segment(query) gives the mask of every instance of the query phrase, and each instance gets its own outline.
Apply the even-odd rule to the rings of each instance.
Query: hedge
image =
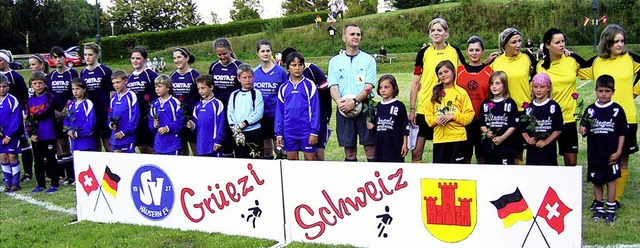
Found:
[[[327,12],[317,12],[315,13],[305,13],[281,18],[237,21],[219,25],[211,25],[197,26],[174,30],[169,30],[157,32],[147,32],[111,37],[106,37],[101,40],[102,56],[105,60],[115,60],[128,57],[131,48],[138,46],[143,46],[151,51],[164,49],[173,46],[183,46],[213,40],[220,37],[240,36],[246,34],[261,32],[266,24],[275,20],[281,21],[283,28],[290,28],[314,23],[315,15],[327,16]],[[95,41],[92,39],[86,39],[81,42],[83,43]]]

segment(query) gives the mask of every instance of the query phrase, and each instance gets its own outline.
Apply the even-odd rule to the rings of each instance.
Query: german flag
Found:
[[[531,220],[533,216],[526,202],[518,188],[516,188],[515,192],[502,196],[498,199],[490,202],[497,208],[498,215],[502,220],[505,228],[507,228],[514,224],[518,221],[526,221]]]
[[[118,183],[121,179],[118,175],[111,172],[110,168],[107,165],[105,171],[101,185],[106,191],[115,197],[116,197]]]

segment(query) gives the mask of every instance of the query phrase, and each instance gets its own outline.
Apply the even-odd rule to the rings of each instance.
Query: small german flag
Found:
[[[107,165],[105,171],[101,185],[106,191],[115,197],[116,197],[118,183],[121,179],[118,175],[111,172],[110,168]]]
[[[525,200],[521,194],[518,187],[515,192],[502,196],[498,199],[490,202],[497,208],[498,215],[502,220],[505,228],[507,228],[514,224],[518,221],[526,221],[531,220],[533,216]]]

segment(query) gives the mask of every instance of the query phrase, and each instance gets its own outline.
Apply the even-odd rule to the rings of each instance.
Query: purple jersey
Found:
[[[224,65],[219,61],[212,63],[209,70],[209,74],[212,75],[214,82],[214,93],[217,99],[219,99],[225,105],[227,105],[230,96],[232,92],[240,88],[240,84],[237,78],[238,67],[243,63],[237,60],[232,63]]]
[[[48,89],[54,96],[54,101],[53,105],[56,111],[60,111],[66,106],[68,101],[73,99],[73,95],[71,89],[71,81],[79,76],[78,72],[69,68],[62,72],[55,70],[47,76],[47,85]]]
[[[318,66],[314,64],[310,64],[303,70],[303,75],[307,78],[311,80],[315,83],[318,90],[318,94],[320,107],[320,118],[321,126],[329,122],[330,118],[332,114],[332,100],[329,89],[326,76],[322,70]]]
[[[277,96],[279,88],[288,78],[287,72],[280,66],[276,64],[272,69],[266,72],[259,66],[255,69],[254,73],[254,77],[253,88],[261,92],[263,97],[264,105],[264,117],[274,117],[277,101]]]
[[[96,118],[93,104],[90,99],[85,99],[78,103],[77,101],[73,101],[68,105],[69,116],[65,116],[63,120],[64,125],[76,133],[76,138],[71,139],[71,149],[74,151],[78,150],[87,151],[91,151],[95,150],[94,130],[96,123]]]
[[[178,71],[174,71],[170,76],[172,80],[173,96],[180,100],[184,105],[185,111],[189,113],[192,111],[195,105],[200,98],[199,94],[197,90],[197,85],[195,79],[200,75],[199,72],[194,69],[192,69],[187,72],[181,75]]]
[[[8,93],[5,97],[0,99],[0,132],[5,136],[9,137],[14,140],[19,139],[23,132],[21,127],[22,119],[22,115],[21,108],[19,102],[16,97]]]
[[[158,75],[150,69],[145,69],[144,71],[137,73],[133,72],[129,75],[127,83],[127,88],[136,94],[138,101],[140,112],[141,119],[145,119],[148,116],[151,103],[157,98],[157,94],[155,92],[155,80]],[[146,128],[146,123],[140,120],[139,125],[144,125]]]
[[[197,103],[193,111],[193,121],[196,125],[196,141],[197,153],[202,156],[214,153],[214,145],[222,145],[222,141],[225,135],[224,126],[226,116],[224,106],[221,101],[214,97],[210,100],[202,100]]]
[[[51,140],[55,139],[54,118],[53,99],[54,97],[52,93],[44,91],[46,92],[41,95],[35,95],[29,98],[27,105],[28,114],[27,118],[33,121],[27,121],[27,129],[30,135],[37,135],[39,140]]]
[[[107,109],[109,104],[110,94],[111,91],[115,91],[111,82],[112,70],[108,67],[104,65],[100,65],[90,70],[86,68],[81,71],[81,77],[85,83],[87,88],[87,92],[90,99],[95,105],[96,114],[98,122],[105,119],[107,113]]]
[[[20,103],[21,107],[24,107],[29,97],[27,86],[23,77],[17,72],[13,70],[9,70],[8,72],[0,72],[0,73],[4,75],[8,78],[9,82],[10,88],[8,93],[12,95],[17,98]]]

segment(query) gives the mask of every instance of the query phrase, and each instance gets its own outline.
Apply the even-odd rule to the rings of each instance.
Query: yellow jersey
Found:
[[[593,80],[594,84],[598,77],[602,75],[607,74],[613,77],[615,81],[615,91],[612,97],[612,100],[622,106],[627,118],[627,122],[630,124],[637,124],[637,115],[635,103],[633,95],[634,91],[634,81],[640,69],[640,56],[628,52],[622,55],[613,56],[607,59],[599,57],[594,57],[587,62],[588,67],[580,69],[578,72],[578,76],[582,79],[587,80]]]

